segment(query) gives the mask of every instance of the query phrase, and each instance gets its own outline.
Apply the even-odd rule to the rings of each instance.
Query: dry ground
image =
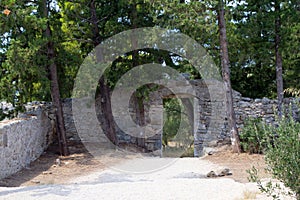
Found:
[[[240,153],[242,154],[233,153],[229,147],[224,147],[218,150],[218,152],[211,154],[213,155],[208,155],[204,157],[204,160],[207,160],[215,164],[228,167],[231,171],[232,171],[233,175],[229,177],[233,179],[236,181],[244,183],[250,182],[248,180],[249,175],[246,171],[250,169],[254,166],[258,171],[258,174],[259,178],[271,178],[271,174],[267,173],[265,169],[267,168],[267,166],[264,159],[264,156],[260,154],[256,154]]]
[[[7,186],[11,187],[22,186],[26,186],[42,184],[62,184],[67,182],[74,177],[81,176],[90,173],[94,171],[99,171],[105,168],[105,165],[100,161],[95,159],[89,154],[81,143],[69,143],[70,156],[65,157],[59,156],[58,147],[54,145],[49,147],[42,156],[32,163],[31,163],[29,168],[21,170],[15,174],[0,181],[0,186]]]
[[[117,163],[122,161],[122,158],[103,157],[101,160],[93,158],[93,156],[89,154],[82,144],[73,142],[69,144],[70,151],[71,155],[66,157],[59,156],[56,146],[51,146],[41,157],[31,164],[28,169],[24,169],[13,175],[0,181],[0,186],[11,187],[50,184],[62,184],[69,183],[71,180],[81,176],[90,174],[96,171],[100,171],[105,169],[107,163]],[[243,153],[238,155],[233,153],[227,148],[223,148],[212,155],[204,157],[203,159],[219,165],[228,167],[233,173],[233,175],[228,177],[242,183],[248,182],[246,170],[254,166],[259,170],[260,177],[270,177],[270,175],[266,174],[264,170],[266,166],[262,155],[250,154]]]

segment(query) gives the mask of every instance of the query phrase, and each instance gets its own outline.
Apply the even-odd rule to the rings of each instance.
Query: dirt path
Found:
[[[93,173],[101,171],[110,166],[125,160],[123,157],[102,157],[101,160],[93,158],[86,150],[82,144],[74,142],[70,144],[70,149],[71,155],[66,157],[59,156],[55,146],[50,147],[42,156],[30,165],[30,168],[21,170],[21,171],[7,178],[0,181],[0,186],[10,187],[11,186],[27,186],[51,184],[62,184],[69,183],[72,179]],[[204,158],[203,159],[217,165],[228,167],[234,174],[230,177],[236,181],[246,183],[247,181],[248,174],[246,170],[254,166],[258,169],[261,177],[268,177],[270,176],[263,171],[266,166],[262,155],[236,154],[232,154],[229,149],[223,148],[218,152]]]
[[[113,156],[105,156],[98,159],[93,158],[85,149],[81,144],[75,143],[70,147],[71,155],[67,157],[61,157],[56,154],[55,148],[51,148],[42,156],[38,160],[31,164],[30,169],[25,169],[18,173],[0,182],[0,200],[39,199],[47,200],[58,199],[114,199],[152,199],[231,199],[235,200],[244,199],[259,199],[264,200],[269,198],[260,193],[255,183],[249,183],[247,180],[248,174],[244,171],[249,169],[254,165],[260,172],[260,176],[269,177],[264,172],[265,164],[262,155],[237,154],[233,154],[227,149],[221,149],[217,152],[203,158],[182,158],[174,159],[170,158],[144,157],[137,153],[132,153],[131,156],[122,156],[119,151]],[[213,170],[218,173],[225,168],[229,168],[233,174],[229,176],[213,178],[208,178],[207,173]],[[136,173],[142,169],[143,173]],[[2,186],[16,186],[14,187],[1,187]]]
[[[217,178],[206,178],[207,171],[212,170],[218,171],[222,169],[222,166],[216,165],[203,159],[195,158],[182,158],[175,160],[168,158],[145,157],[131,159],[115,165],[115,169],[124,170],[133,168],[131,167],[147,166],[151,168],[169,163],[171,164],[159,170],[152,171],[151,173],[125,173],[111,168],[98,172],[94,172],[88,175],[72,179],[70,183],[62,185],[61,184],[43,185],[25,187],[7,188],[0,188],[0,198],[4,200],[34,199],[52,200],[57,198],[62,199],[127,199],[183,199],[234,199],[244,199],[245,195],[253,197],[257,199],[265,199],[267,198],[259,193],[255,184],[251,183],[239,183],[227,177]]]

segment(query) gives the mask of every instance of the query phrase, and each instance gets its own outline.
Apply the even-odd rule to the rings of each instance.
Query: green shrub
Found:
[[[292,115],[292,107],[290,106],[286,111],[291,112],[287,114],[285,112],[284,115],[281,119],[277,116],[274,124],[267,124],[260,119],[248,119],[245,124],[240,136],[241,138],[241,145],[244,151],[247,151],[253,153],[264,153],[266,162],[272,175],[292,191],[294,192],[298,200],[300,200],[300,122],[295,121]],[[274,184],[270,182],[264,187],[259,180],[257,182],[262,192],[268,193],[270,194],[279,189],[278,185]],[[256,171],[252,169],[250,176],[251,180],[255,175]],[[273,198],[277,199],[278,195],[272,194]],[[297,109],[300,109],[299,104]]]
[[[263,183],[260,179],[258,175],[258,171],[253,165],[252,168],[246,171],[249,175],[248,180],[251,182],[256,182],[260,191],[263,193],[265,193],[268,197],[272,197],[275,200],[280,200],[281,197],[287,197],[293,195],[289,191],[285,191],[284,188],[281,187],[279,183],[273,183],[271,180]]]
[[[240,139],[241,147],[244,152],[255,153],[263,153],[263,152],[267,147],[267,138],[264,129],[264,125],[261,118],[249,118],[245,120],[243,129],[242,130],[240,134]]]
[[[295,121],[291,116],[287,118],[283,117],[281,120],[277,120],[278,127],[274,127],[270,125],[266,126],[265,130],[266,134],[276,133],[276,139],[269,139],[268,146],[265,153],[267,163],[270,167],[271,171],[275,178],[281,181],[294,192],[296,193],[298,199],[300,199],[300,123]]]

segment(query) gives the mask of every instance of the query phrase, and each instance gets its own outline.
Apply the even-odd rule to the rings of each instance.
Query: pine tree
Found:
[[[226,105],[227,113],[229,121],[229,126],[231,137],[234,152],[240,153],[241,151],[239,133],[238,135],[238,130],[236,124],[235,114],[233,106],[233,99],[231,83],[230,76],[230,65],[228,51],[226,28],[225,15],[224,4],[223,0],[220,0],[219,6],[218,17],[218,21],[220,37],[220,43],[221,61],[223,78],[225,86],[226,96]]]

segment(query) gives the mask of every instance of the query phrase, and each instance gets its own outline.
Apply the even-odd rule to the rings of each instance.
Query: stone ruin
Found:
[[[194,156],[201,156],[211,149],[220,145],[231,143],[225,106],[225,94],[223,85],[215,82],[196,80],[183,80],[174,82],[170,81],[167,87],[160,86],[159,89],[149,94],[149,98],[143,102],[146,127],[141,131],[139,136],[132,134],[138,126],[134,123],[127,123],[125,120],[125,126],[122,125],[123,117],[127,115],[132,119],[136,118],[135,107],[136,103],[133,101],[128,101],[127,111],[119,110],[118,106],[115,106],[114,111],[118,114],[114,116],[115,121],[119,123],[117,127],[117,136],[120,144],[127,145],[134,144],[139,146],[146,152],[153,152],[154,155],[164,156],[162,152],[163,146],[162,141],[163,129],[163,101],[167,98],[179,98],[192,115],[189,116],[189,121],[193,129],[191,133],[194,146]],[[48,146],[52,142],[55,131],[55,121],[54,109],[50,103],[42,102],[31,102],[25,106],[27,111],[25,114],[21,114],[18,119],[0,122],[0,168],[5,170],[0,174],[0,178],[7,176],[17,171],[38,157]],[[96,134],[96,130],[100,129],[101,115],[93,122],[91,120],[91,113],[95,112],[95,107],[91,106],[89,102],[84,101],[79,104],[81,108],[85,108],[86,112],[79,111],[79,115],[76,116],[78,121],[82,122],[84,126],[76,126],[74,122],[74,102],[79,101],[76,99],[64,99],[63,104],[66,131],[68,140],[74,140],[93,143],[97,142],[98,147],[107,145],[109,142],[105,135],[100,136]],[[256,118],[259,117],[268,123],[274,123],[277,104],[277,100],[267,99],[269,98],[255,99],[244,97],[239,93],[233,90],[235,112],[237,121],[237,125],[240,130],[243,126],[244,120],[250,117]],[[284,98],[284,104],[286,108],[291,108],[293,117],[299,121],[299,99],[295,98]],[[123,91],[114,91],[120,102],[125,95]],[[85,133],[85,137],[79,134],[80,130]]]
[[[215,147],[231,143],[225,104],[225,94],[223,84],[214,81],[190,80],[182,80],[180,81],[168,81],[167,87],[160,85],[159,89],[149,94],[149,98],[143,102],[146,126],[142,129],[136,123],[128,123],[127,117],[133,121],[136,117],[136,102],[131,99],[128,101],[128,91],[113,91],[113,94],[118,98],[117,102],[125,102],[129,102],[125,106],[123,110],[116,105],[114,109],[118,142],[126,145],[134,144],[142,148],[147,152],[155,152],[155,155],[163,156],[162,150],[163,148],[162,140],[163,116],[164,109],[163,104],[164,99],[171,98],[179,98],[192,115],[188,118],[193,129],[191,133],[193,137],[194,151],[194,156],[201,156]],[[255,118],[259,117],[268,123],[275,123],[275,114],[277,106],[277,100],[272,100],[267,98],[255,99],[244,97],[237,91],[233,91],[234,105],[237,122],[237,126],[240,131],[243,126],[244,120],[250,117]],[[66,126],[68,136],[76,140],[80,140],[73,122],[71,99],[64,100],[64,107]],[[300,99],[289,98],[285,98],[284,103],[287,107],[291,104],[294,118],[299,121],[299,111],[295,102]],[[83,121],[90,118],[86,116],[81,119]],[[112,104],[120,105],[112,100]]]

